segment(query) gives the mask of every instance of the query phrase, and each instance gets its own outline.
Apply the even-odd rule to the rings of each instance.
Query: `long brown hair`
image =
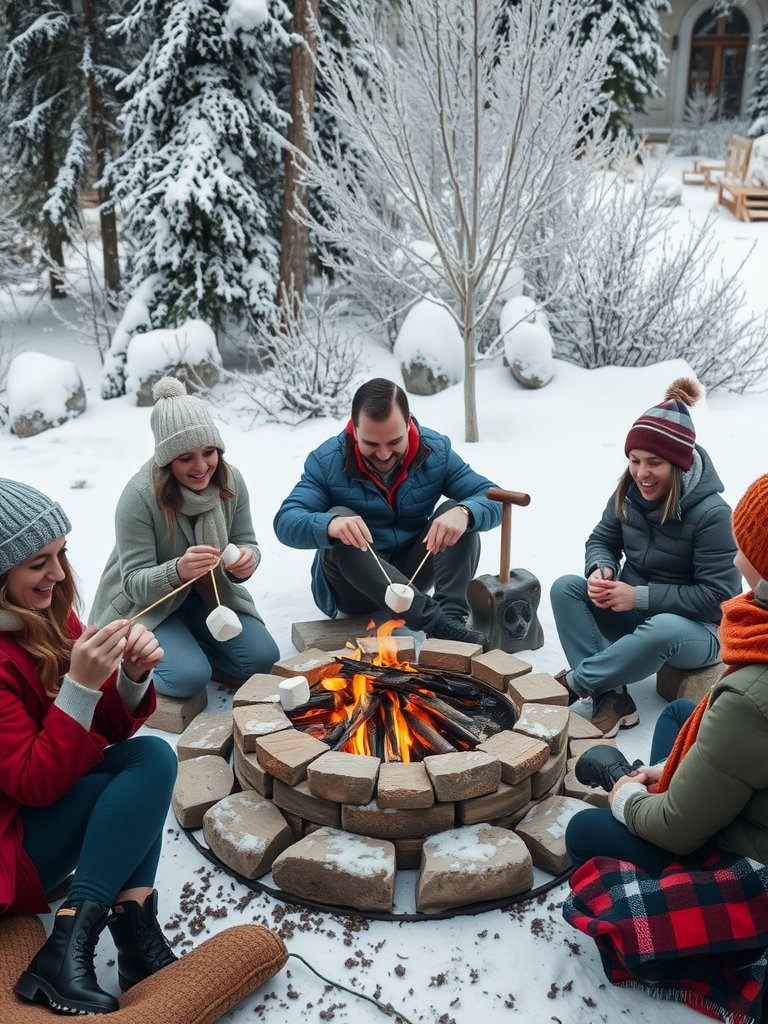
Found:
[[[21,621],[22,627],[13,634],[22,648],[36,660],[39,678],[46,693],[53,698],[59,692],[62,678],[69,668],[73,638],[69,633],[67,622],[71,612],[79,607],[80,602],[74,577],[64,550],[59,553],[58,561],[66,576],[53,587],[51,603],[47,609],[37,611],[22,607],[12,601],[8,592],[8,573],[0,578],[0,610],[15,614]]]
[[[171,471],[170,464],[159,468],[153,461],[152,466],[152,477],[155,500],[162,511],[171,536],[175,537],[176,525],[176,514],[181,508],[184,502],[181,486]],[[211,483],[218,488],[221,500],[232,500],[236,495],[229,485],[230,473],[221,450],[217,448],[218,454],[218,462],[215,470],[211,478]]]
[[[675,515],[682,495],[682,487],[683,471],[678,467],[672,464],[671,482],[662,511],[661,522],[662,524]],[[619,521],[626,521],[627,517],[625,501],[629,486],[634,481],[628,466],[619,480],[614,499],[614,510],[616,517]]]

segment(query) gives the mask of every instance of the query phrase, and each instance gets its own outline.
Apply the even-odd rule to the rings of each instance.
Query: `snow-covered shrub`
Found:
[[[680,205],[682,201],[682,193],[683,189],[682,184],[678,179],[668,175],[656,177],[651,194],[650,200],[654,205],[670,207]]]
[[[642,366],[673,358],[685,358],[706,388],[724,387],[739,392],[760,378],[768,367],[768,316],[745,318],[746,301],[740,274],[745,260],[730,273],[723,270],[715,228],[716,214],[681,240],[676,240],[675,212],[652,202],[657,176],[650,175],[633,187],[606,175],[603,186],[579,197],[569,197],[535,226],[535,236],[546,254],[550,235],[568,239],[582,235],[581,255],[574,255],[570,244],[551,250],[552,256],[531,262],[526,271],[539,296],[546,297],[556,356],[588,368],[607,365]]]
[[[768,132],[768,21],[766,21],[758,41],[755,47],[758,56],[756,73],[748,107],[748,117],[751,122],[748,130],[751,137],[756,138]]]
[[[151,275],[138,285],[126,304],[121,317],[113,331],[109,349],[105,356],[101,392],[102,398],[109,399],[122,395],[125,391],[126,356],[131,337],[134,333],[151,330],[151,318],[150,311],[154,294],[159,284],[159,275]]]
[[[360,342],[342,321],[348,305],[345,301],[331,298],[326,280],[324,278],[316,298],[307,292],[302,303],[291,293],[282,304],[283,314],[281,321],[264,337],[251,343],[249,355],[257,368],[269,367],[261,372],[230,371],[227,376],[236,383],[248,409],[272,421],[293,424],[312,418],[342,416],[348,413],[355,381],[360,367]]]
[[[454,318],[445,306],[428,297],[415,303],[409,311],[400,329],[394,348],[394,353],[400,364],[406,390],[412,394],[432,395],[463,379],[463,339]]]
[[[746,135],[748,122],[742,119],[717,119],[718,109],[718,99],[699,86],[687,100],[682,123],[674,126],[669,139],[669,151],[677,155],[684,156],[690,155],[718,159],[724,158],[728,142],[732,134]]]
[[[202,320],[191,319],[174,329],[160,329],[134,334],[128,344],[126,360],[126,391],[136,395],[136,405],[153,406],[152,387],[161,378],[170,375],[186,382],[188,391],[192,392],[211,387],[220,380],[222,362],[213,330]]]
[[[52,428],[80,415],[86,409],[86,397],[79,371],[74,363],[36,352],[24,352],[16,356],[10,364],[7,381],[8,411],[12,431],[20,437],[29,437]]]
[[[536,306],[535,300],[527,296],[519,295],[508,300],[502,308],[499,325],[504,344],[505,361],[515,379],[524,386],[533,389],[541,387],[549,383],[554,373],[553,358],[553,343],[546,314]]]

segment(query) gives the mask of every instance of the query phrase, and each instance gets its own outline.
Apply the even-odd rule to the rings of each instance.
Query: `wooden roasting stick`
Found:
[[[510,580],[511,525],[511,505],[517,505],[523,507],[529,505],[531,500],[530,495],[522,492],[509,491],[494,487],[487,490],[487,497],[492,500],[501,502],[503,506],[502,517],[501,551],[499,581],[507,584]]]
[[[220,604],[219,597],[214,574],[214,570],[221,564],[221,558],[219,558],[214,566],[190,580],[187,581],[167,594],[152,603],[131,617],[126,621],[131,624],[150,610],[168,600],[175,595],[190,586],[210,572],[213,582],[214,590],[218,604]]]

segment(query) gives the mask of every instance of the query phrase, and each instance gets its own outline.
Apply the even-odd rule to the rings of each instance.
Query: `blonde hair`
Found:
[[[60,690],[62,677],[68,670],[74,638],[69,634],[68,623],[69,616],[79,605],[79,597],[72,571],[64,551],[57,557],[65,576],[53,589],[49,608],[38,611],[23,607],[13,602],[8,594],[8,573],[0,579],[0,610],[12,613],[21,620],[22,626],[14,635],[20,645],[35,661],[38,674],[46,694],[54,698]]]
[[[683,470],[672,464],[671,482],[662,511],[661,522],[662,524],[676,515],[678,506],[682,496],[682,490]],[[626,521],[627,517],[625,501],[629,487],[633,480],[629,467],[627,467],[619,480],[614,497],[614,513],[619,521]]]

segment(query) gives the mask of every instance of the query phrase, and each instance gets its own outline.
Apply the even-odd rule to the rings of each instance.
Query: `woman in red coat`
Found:
[[[75,871],[67,898],[55,915],[52,933],[16,984],[15,993],[23,999],[66,1013],[106,1013],[118,1008],[117,1000],[98,986],[92,960],[99,933],[108,924],[117,948],[120,987],[124,989],[175,960],[158,924],[154,881],[176,769],[176,758],[169,745],[157,737],[130,738],[152,712],[156,703],[150,675],[163,654],[152,632],[121,619],[99,629],[83,627],[73,609],[78,597],[66,556],[65,537],[71,526],[61,507],[31,486],[0,478],[0,912],[47,912],[46,894]]]

